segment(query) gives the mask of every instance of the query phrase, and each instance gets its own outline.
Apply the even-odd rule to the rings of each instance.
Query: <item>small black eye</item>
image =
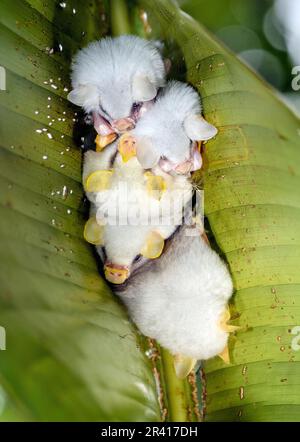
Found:
[[[141,108],[142,104],[143,103],[136,102],[134,104],[133,102],[132,111],[132,112],[136,112]]]
[[[136,263],[140,261],[142,257],[142,255],[140,254],[138,255],[134,258],[133,263]]]

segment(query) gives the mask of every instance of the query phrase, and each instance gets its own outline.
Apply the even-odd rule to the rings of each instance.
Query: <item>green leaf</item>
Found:
[[[9,397],[9,406],[1,419],[18,420],[154,421],[161,420],[154,378],[139,337],[122,307],[100,277],[92,250],[82,239],[83,224],[86,215],[81,184],[81,151],[73,144],[72,133],[76,110],[66,100],[69,83],[69,63],[74,52],[90,40],[99,38],[108,31],[106,11],[101,1],[92,0],[87,3],[75,0],[63,7],[63,2],[35,0],[0,0],[1,65],[6,70],[6,91],[0,91],[0,239],[1,243],[0,262],[1,293],[0,298],[0,325],[6,329],[6,351],[0,351],[0,383]]]
[[[206,363],[204,367],[206,382],[206,420],[285,421],[300,420],[300,385],[299,380],[300,352],[292,345],[296,326],[300,325],[299,271],[300,261],[300,199],[299,194],[300,178],[299,119],[278,99],[277,94],[200,25],[178,9],[175,2],[168,0],[142,0],[142,4],[150,15],[150,23],[155,27],[158,23],[160,35],[175,41],[182,51],[185,59],[188,80],[198,89],[202,96],[204,113],[207,119],[219,128],[218,137],[206,144],[204,173],[205,211],[213,234],[230,267],[236,291],[232,303],[233,323],[243,328],[230,339],[231,364],[227,366],[220,360],[216,358]]]

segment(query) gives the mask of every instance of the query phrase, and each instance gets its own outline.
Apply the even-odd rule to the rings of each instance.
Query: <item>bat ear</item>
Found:
[[[191,140],[196,141],[204,140],[208,140],[212,138],[216,135],[218,131],[216,127],[206,121],[201,115],[193,114],[185,118],[184,124],[184,128],[186,133]]]
[[[145,75],[136,74],[133,79],[132,86],[132,92],[134,101],[140,102],[149,101],[156,97],[157,91],[157,90],[153,83],[151,83],[150,79]]]
[[[136,155],[139,162],[144,169],[149,169],[155,166],[158,162],[160,158],[160,157],[159,153],[155,150],[151,140],[147,137],[136,138]]]
[[[164,248],[164,240],[162,236],[158,232],[152,231],[148,236],[145,244],[141,251],[141,255],[149,259],[155,259],[159,257],[161,255]]]
[[[85,84],[87,85],[80,85],[74,89],[69,93],[67,97],[69,101],[78,106],[81,106],[88,101],[96,100],[95,99],[95,95],[97,98],[97,88],[95,85],[89,84]]]
[[[103,226],[98,224],[97,220],[95,216],[92,216],[86,223],[84,229],[84,233],[83,235],[85,240],[90,243],[96,245],[102,245],[103,243]]]

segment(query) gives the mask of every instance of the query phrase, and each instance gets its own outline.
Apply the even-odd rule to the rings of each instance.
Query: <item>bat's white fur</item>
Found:
[[[162,345],[174,354],[179,354],[198,359],[207,359],[221,353],[227,343],[228,333],[222,330],[219,325],[221,318],[232,292],[232,282],[227,268],[220,258],[206,243],[200,236],[185,236],[186,230],[184,227],[175,237],[169,248],[161,258],[131,277],[126,286],[120,293],[121,298],[128,308],[132,318],[143,334],[156,339]]]
[[[172,177],[158,169],[158,173],[166,180],[168,190],[162,196],[160,200],[151,197],[147,192],[145,184],[144,170],[135,157],[124,164],[119,153],[113,163],[113,174],[109,190],[96,193],[87,193],[87,196],[92,203],[91,214],[97,213],[99,218],[104,214],[109,204],[121,213],[128,211],[128,206],[137,207],[140,214],[146,214],[158,208],[162,211],[167,209],[169,205],[173,208],[171,218],[165,223],[157,223],[145,225],[140,221],[138,225],[118,225],[107,224],[104,228],[104,244],[107,260],[116,264],[130,266],[143,247],[150,232],[155,231],[161,234],[164,239],[168,238],[176,229],[181,220],[180,216],[185,205],[190,201],[192,194],[192,185],[189,179],[184,176]],[[95,170],[111,168],[111,158],[109,153],[89,151],[85,153],[84,161],[83,180]],[[101,247],[97,247],[98,251],[101,257]],[[109,148],[113,150],[115,146]]]
[[[189,85],[176,81],[170,81],[167,85],[160,93],[154,105],[139,120],[133,133],[137,140],[138,149],[149,150],[153,150],[153,159],[157,158],[164,157],[176,165],[182,163],[186,160],[190,159],[192,142],[210,139],[217,134],[217,129],[201,117],[201,107],[200,98],[197,92]]]
[[[158,152],[160,156],[164,156],[174,163],[179,163],[189,158],[189,154],[191,141],[184,129],[184,120],[191,115],[200,114],[201,110],[200,99],[198,93],[189,85],[176,81],[172,81],[167,84],[158,97],[153,107],[147,111],[139,121],[133,132],[137,139],[146,137],[150,140],[154,150]]]
[[[105,38],[95,42],[90,43],[87,47],[79,51],[74,60],[72,66],[72,84],[74,91],[83,86],[89,86],[83,90],[82,105],[87,112],[95,111],[99,112],[99,103],[109,116],[101,114],[110,121],[126,117],[130,115],[132,106],[135,101],[135,92],[132,87],[135,79],[147,77],[156,90],[160,87],[164,85],[165,69],[163,61],[159,52],[151,42],[135,36],[122,36],[114,38]]]

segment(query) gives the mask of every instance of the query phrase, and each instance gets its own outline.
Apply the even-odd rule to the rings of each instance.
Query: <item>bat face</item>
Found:
[[[121,284],[125,282],[136,268],[146,263],[149,259],[143,256],[142,253],[143,248],[147,240],[147,237],[152,229],[141,226],[109,226],[109,225],[104,228],[104,250],[105,254],[104,271],[106,279],[115,284]]]
[[[160,256],[164,248],[164,240],[171,235],[177,227],[171,223],[165,226],[161,225],[150,219],[151,213],[159,213],[160,202],[149,196],[144,185],[137,189],[133,184],[132,188],[123,182],[118,188],[116,187],[109,190],[103,203],[97,205],[97,217],[99,224],[103,225],[103,232],[101,244],[101,253],[103,257],[104,265],[104,270],[106,279],[115,284],[121,284],[139,267],[143,265],[150,260],[154,260]],[[110,215],[107,215],[108,211],[108,201],[110,209]]]
[[[132,36],[122,36],[114,39],[108,38],[92,43],[78,53],[74,60],[72,67],[72,82],[73,88],[68,97],[70,101],[84,108],[86,112],[92,112],[95,120],[95,128],[98,133],[105,135],[99,126],[99,117],[103,126],[107,126],[106,131],[110,129],[120,133],[133,128],[143,104],[153,100],[157,93],[158,88],[164,85],[165,69],[163,61],[159,53],[151,43],[138,37]]]

